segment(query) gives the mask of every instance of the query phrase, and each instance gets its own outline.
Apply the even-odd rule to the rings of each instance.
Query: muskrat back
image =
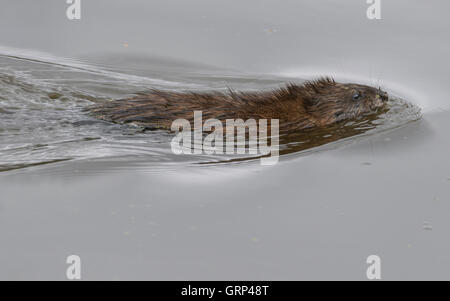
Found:
[[[290,83],[280,88],[268,91],[244,92],[238,92],[230,91],[226,93],[222,92],[175,92],[153,89],[145,93],[140,93],[131,98],[112,101],[92,106],[88,109],[95,117],[108,121],[118,123],[136,123],[150,129],[161,129],[170,130],[172,122],[180,117],[193,122],[193,111],[202,111],[204,119],[214,118],[223,122],[227,119],[279,119],[280,132],[295,131],[315,127],[321,127],[345,120],[355,119],[365,115],[379,112],[385,105],[388,99],[387,93],[379,89],[364,85],[348,83],[338,83],[330,78],[320,78],[320,79],[299,84]]]

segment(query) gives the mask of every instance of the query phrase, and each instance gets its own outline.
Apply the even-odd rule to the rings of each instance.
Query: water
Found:
[[[367,257],[376,253],[382,260],[382,279],[448,279],[450,245],[448,241],[450,181],[448,150],[450,146],[449,97],[449,1],[382,1],[382,21],[370,21],[365,18],[366,1],[257,1],[237,4],[229,1],[212,2],[203,0],[181,1],[84,1],[81,21],[67,21],[64,1],[15,1],[1,2],[0,29],[0,279],[65,279],[66,257],[75,253],[83,259],[83,279],[214,279],[291,279],[366,279]],[[352,124],[305,137],[295,135],[283,143],[281,161],[273,167],[261,166],[258,160],[221,161],[217,156],[174,156],[167,143],[172,137],[165,132],[148,133],[128,125],[115,125],[96,120],[82,110],[90,104],[129,96],[148,88],[200,90],[233,88],[247,90],[273,88],[287,81],[300,81],[324,75],[334,76],[337,81],[379,85],[394,97],[390,112],[369,125]]]
[[[290,79],[257,75],[232,73],[228,71],[211,69],[205,74],[201,73],[201,65],[193,75],[179,62],[170,69],[164,67],[164,62],[154,60],[146,67],[154,71],[159,66],[158,78],[140,75],[134,75],[140,71],[130,67],[124,70],[98,64],[94,66],[38,53],[25,52],[18,49],[3,49],[4,54],[0,56],[0,88],[2,92],[0,106],[3,117],[0,121],[1,140],[0,147],[0,171],[5,171],[72,160],[108,158],[122,160],[125,156],[129,162],[138,159],[146,162],[145,167],[153,169],[173,164],[225,162],[254,158],[254,156],[244,155],[177,156],[171,151],[170,144],[172,135],[163,131],[153,132],[145,132],[143,128],[131,125],[119,125],[101,121],[91,117],[85,109],[91,105],[119,98],[129,97],[150,87],[171,90],[214,90],[225,91],[229,87],[246,91],[250,90],[267,89],[298,79]],[[304,133],[294,133],[286,137],[281,137],[281,155],[306,150],[345,138],[365,133],[370,134],[398,127],[420,118],[420,108],[392,95],[389,111],[375,119],[350,122]],[[121,64],[131,60],[130,65],[140,57],[125,58]]]
[[[2,99],[1,104],[3,117],[0,124],[2,138],[0,151],[1,157],[0,170],[4,171],[24,167],[69,160],[93,158],[148,155],[148,161],[152,161],[152,157],[157,156],[153,161],[164,162],[168,154],[167,142],[163,135],[144,135],[142,129],[125,126],[114,125],[91,118],[82,109],[98,101],[104,101],[141,90],[150,83],[156,86],[160,81],[123,75],[125,74],[104,72],[96,68],[88,66],[81,67],[40,61],[4,56],[0,59],[2,65],[1,80]]]

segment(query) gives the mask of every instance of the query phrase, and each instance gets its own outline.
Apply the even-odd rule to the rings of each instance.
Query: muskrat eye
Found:
[[[355,92],[352,96],[353,101],[354,100],[357,100],[361,98],[361,94],[359,92]]]

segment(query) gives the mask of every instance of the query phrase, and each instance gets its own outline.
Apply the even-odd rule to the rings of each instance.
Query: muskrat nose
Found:
[[[378,98],[382,100],[383,101],[388,101],[388,94],[386,92],[379,90],[378,92],[377,90],[376,98]]]

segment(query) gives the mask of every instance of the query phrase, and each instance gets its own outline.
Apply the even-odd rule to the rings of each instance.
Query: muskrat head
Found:
[[[378,88],[374,88],[369,86],[349,83],[350,84],[337,83],[333,80],[329,78],[325,78],[314,81],[305,83],[304,87],[307,94],[304,97],[305,108],[315,122],[320,125],[327,125],[344,120],[361,118],[359,117],[374,114],[381,111],[381,108],[385,107],[388,99],[387,93]]]

